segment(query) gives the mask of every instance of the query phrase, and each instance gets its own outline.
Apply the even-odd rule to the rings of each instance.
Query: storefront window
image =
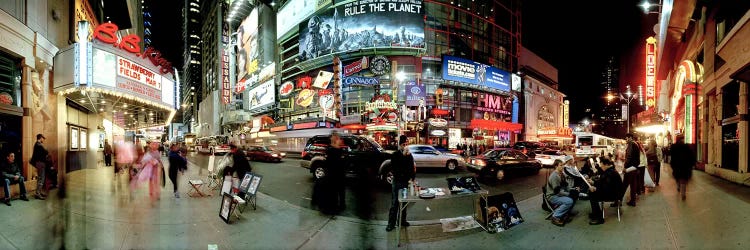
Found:
[[[555,117],[552,113],[548,106],[544,105],[539,109],[538,114],[537,113],[538,119],[537,117],[538,125],[537,123],[538,128],[546,128],[555,127]]]
[[[12,60],[11,57],[7,56],[3,53],[0,53],[0,103],[8,105],[11,105],[20,107],[21,102],[20,99],[20,82],[21,80],[20,71],[16,61]]]

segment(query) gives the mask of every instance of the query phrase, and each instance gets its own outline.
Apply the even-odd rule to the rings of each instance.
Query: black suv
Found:
[[[366,137],[351,135],[339,135],[345,144],[344,151],[344,156],[345,166],[332,166],[335,167],[345,167],[347,172],[351,172],[368,175],[377,174],[378,179],[386,180],[390,172],[390,161],[393,151],[383,149],[380,145],[371,139]],[[309,138],[302,153],[302,160],[300,163],[301,167],[308,168],[313,175],[314,180],[320,178],[326,175],[325,160],[326,149],[330,146],[330,135],[320,135]]]

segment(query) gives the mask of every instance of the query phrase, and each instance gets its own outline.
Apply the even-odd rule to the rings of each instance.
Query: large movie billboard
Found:
[[[237,79],[241,80],[247,76],[255,73],[258,71],[259,63],[258,59],[259,55],[257,35],[258,37],[258,9],[254,8],[246,19],[240,25],[237,32],[237,44],[238,48],[237,59],[238,70]],[[254,84],[252,81],[250,85]]]
[[[511,79],[510,73],[494,67],[466,59],[445,55],[447,56],[443,56],[443,67],[442,69],[443,79],[468,83],[492,88],[504,91],[510,91]]]
[[[363,0],[346,3],[329,9],[317,15],[313,15],[305,22],[300,23],[299,37],[300,55],[300,60],[307,60],[331,53],[375,47],[407,47],[424,48],[424,13],[422,0]]]

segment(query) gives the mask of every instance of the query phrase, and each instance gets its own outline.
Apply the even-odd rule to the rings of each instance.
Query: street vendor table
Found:
[[[427,199],[420,198],[418,195],[412,195],[408,194],[408,188],[406,199],[402,195],[403,189],[398,191],[399,195],[398,200],[399,204],[397,222],[397,246],[400,247],[401,245],[401,233],[400,235],[401,227],[401,221],[402,211],[405,210],[410,203],[425,202],[429,202],[433,200],[439,200],[459,198],[473,197],[477,197],[484,200],[486,205],[487,203],[488,190],[478,190],[475,192],[463,193],[451,194],[449,188],[444,187],[442,189],[445,195],[435,196],[435,198]],[[476,214],[476,199],[472,199],[472,207],[473,209],[472,213],[475,219],[482,216],[481,214]],[[486,232],[486,228],[480,223],[479,224]],[[483,218],[484,222],[488,219]]]

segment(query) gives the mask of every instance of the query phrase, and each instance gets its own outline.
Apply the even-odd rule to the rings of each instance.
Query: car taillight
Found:
[[[305,157],[307,154],[306,150],[305,152],[304,150],[301,154],[301,157],[304,158],[305,158]]]
[[[540,158],[545,159],[550,159],[550,157],[548,156],[540,156]]]

